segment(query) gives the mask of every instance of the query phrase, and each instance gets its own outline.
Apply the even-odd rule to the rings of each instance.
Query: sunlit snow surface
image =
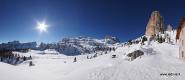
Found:
[[[140,44],[135,44],[131,46],[124,46],[120,47],[114,52],[115,51],[110,52],[107,54],[100,55],[96,58],[88,59],[87,60],[87,55],[71,56],[67,56],[60,54],[49,54],[51,53],[56,52],[51,50],[42,51],[38,51],[32,50],[27,53],[18,53],[20,54],[27,55],[27,56],[31,55],[33,59],[34,60],[32,60],[35,65],[36,66],[27,66],[29,65],[29,61],[27,61],[19,65],[15,66],[0,62],[0,80],[184,80],[185,78],[185,62],[182,62],[178,57],[178,45],[174,44],[163,43],[161,44],[152,41],[149,45],[145,45],[141,46]],[[126,55],[130,52],[131,52],[136,50],[140,50],[144,51],[145,54],[140,58],[136,58],[136,59],[132,61],[128,61],[129,58]],[[161,74],[165,73],[163,74],[174,73],[180,73],[180,75],[159,75]],[[112,54],[116,54],[118,58],[111,58]],[[77,62],[73,62],[74,57],[78,58],[77,59]],[[88,56],[92,56],[93,54],[89,55]],[[42,53],[45,52],[45,54]],[[47,52],[49,53],[48,55]]]

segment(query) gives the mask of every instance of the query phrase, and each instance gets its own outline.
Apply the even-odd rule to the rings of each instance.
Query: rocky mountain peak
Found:
[[[146,30],[145,35],[148,36],[152,36],[159,33],[160,32],[164,32],[165,27],[164,29],[165,24],[164,26],[164,20],[162,16],[160,15],[159,11],[153,11],[151,15],[148,23],[146,27]]]

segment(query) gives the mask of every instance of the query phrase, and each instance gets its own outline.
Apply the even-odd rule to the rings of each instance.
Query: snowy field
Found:
[[[151,41],[150,45],[146,45],[142,46],[140,45],[136,45],[119,47],[114,53],[114,51],[107,53],[109,54],[99,55],[98,57],[90,59],[87,59],[87,55],[71,56],[67,56],[59,54],[40,54],[39,55],[40,51],[31,51],[27,53],[23,54],[26,55],[31,55],[33,56],[33,60],[32,60],[35,65],[30,67],[28,61],[16,66],[11,65],[4,63],[0,63],[0,80],[184,80],[185,78],[185,63],[178,59],[178,46],[176,45],[169,44],[165,43],[159,44]],[[140,50],[144,51],[144,55],[143,56],[132,61],[129,61],[129,58],[125,55],[135,50]],[[116,54],[118,58],[111,58],[112,54]],[[77,59],[77,62],[73,62],[74,57],[78,58]],[[160,75],[163,74],[169,74],[172,73],[172,75]],[[174,74],[178,74],[179,75],[174,75]]]

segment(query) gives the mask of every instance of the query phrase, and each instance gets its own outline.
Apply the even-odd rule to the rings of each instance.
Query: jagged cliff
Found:
[[[148,36],[152,36],[160,32],[164,32],[165,26],[164,28],[165,24],[164,26],[164,20],[162,16],[160,15],[159,11],[153,11],[150,18],[148,23],[146,27],[146,30],[145,35]]]

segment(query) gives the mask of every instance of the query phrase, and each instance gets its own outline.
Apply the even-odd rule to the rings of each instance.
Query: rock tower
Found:
[[[160,33],[158,32],[162,32],[163,33],[165,29],[164,26],[164,20],[162,16],[160,15],[159,11],[153,11],[150,18],[148,23],[146,27],[146,30],[145,35],[148,36],[155,36],[153,35]]]

